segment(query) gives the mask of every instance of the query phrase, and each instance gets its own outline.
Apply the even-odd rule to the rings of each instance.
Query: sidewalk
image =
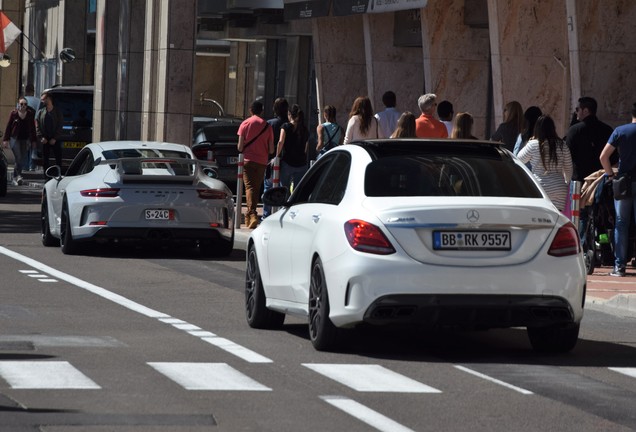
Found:
[[[587,277],[586,307],[594,309],[623,313],[636,317],[636,268],[628,267],[626,277],[620,278],[610,276],[607,274],[611,271],[611,267],[597,267],[593,274]],[[41,188],[43,183],[43,174],[41,170],[34,172],[23,172],[24,183],[22,187],[26,187]],[[235,231],[235,249],[246,250],[247,240],[252,230],[248,229],[243,223],[240,228]]]

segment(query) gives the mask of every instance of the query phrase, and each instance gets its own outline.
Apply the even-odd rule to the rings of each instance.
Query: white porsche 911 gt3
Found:
[[[63,177],[58,166],[48,168],[46,174],[50,179],[44,184],[41,211],[41,235],[44,246],[60,245],[65,254],[81,253],[89,244],[109,242],[141,241],[165,244],[186,242],[199,247],[203,253],[213,255],[227,255],[233,250],[234,234],[234,203],[231,191],[222,181],[212,178],[214,171],[197,160],[187,146],[172,143],[132,141],[88,143],[75,158]]]
[[[248,242],[245,296],[247,323],[254,328],[281,327],[286,313],[308,318],[310,340],[318,351],[336,348],[341,330],[365,323],[376,325],[397,323],[432,327],[455,326],[476,329],[526,327],[534,350],[565,353],[576,345],[583,311],[587,276],[576,230],[568,218],[558,211],[529,171],[512,154],[494,142],[449,140],[376,140],[337,147],[316,162],[289,196],[284,188],[268,190],[263,199],[269,204],[282,207],[252,232]]]

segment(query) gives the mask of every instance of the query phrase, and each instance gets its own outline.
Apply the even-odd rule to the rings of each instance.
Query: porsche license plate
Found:
[[[88,143],[84,142],[77,142],[65,141],[63,145],[65,149],[66,148],[83,148]]]
[[[509,231],[433,231],[433,246],[435,250],[511,250],[511,235]]]
[[[173,210],[169,209],[146,209],[145,212],[145,220],[174,220],[174,215]]]

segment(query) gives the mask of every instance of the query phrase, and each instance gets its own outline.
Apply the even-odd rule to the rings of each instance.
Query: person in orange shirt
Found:
[[[434,94],[423,94],[418,100],[418,105],[422,113],[420,117],[416,119],[416,136],[419,138],[448,138],[448,132],[446,126],[440,121],[433,117],[437,105],[436,100],[437,96]]]

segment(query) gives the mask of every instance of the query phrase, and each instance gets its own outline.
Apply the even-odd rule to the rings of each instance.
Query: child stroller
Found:
[[[581,245],[583,250],[587,274],[591,275],[598,266],[614,266],[614,243],[615,211],[612,185],[603,174],[603,169],[585,178],[585,182],[582,188],[581,209],[585,206],[588,215],[586,223],[581,225]],[[636,230],[634,222],[634,215],[631,215],[630,222],[628,253],[628,259],[634,257]]]

